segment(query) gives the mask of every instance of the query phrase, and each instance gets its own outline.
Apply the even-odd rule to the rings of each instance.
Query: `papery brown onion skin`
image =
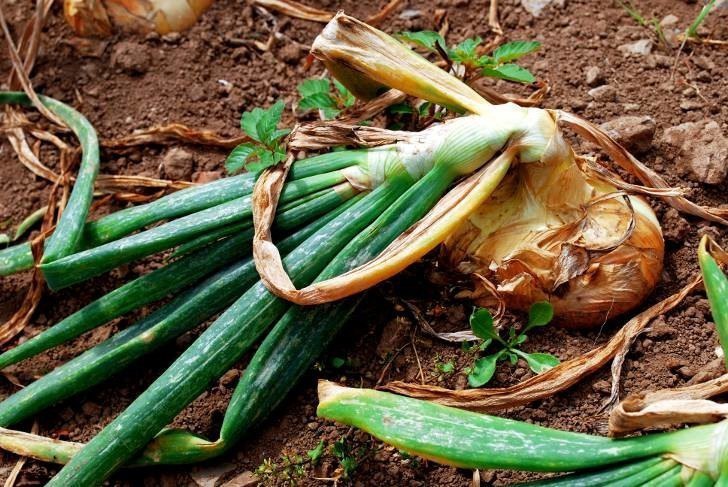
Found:
[[[467,274],[479,274],[494,284],[507,307],[525,311],[536,301],[549,301],[554,308],[554,323],[571,328],[589,328],[602,325],[608,320],[638,306],[656,286],[663,268],[664,242],[659,224],[649,205],[641,197],[629,196],[634,215],[634,226],[628,238],[607,250],[589,250],[591,234],[585,239],[578,224],[584,212],[580,210],[605,194],[617,194],[613,187],[585,176],[570,159],[553,164],[517,166],[495,194],[451,236],[444,242],[444,255],[450,265]],[[631,214],[623,196],[611,199],[601,208],[591,210],[598,219],[603,217],[605,225],[597,230],[612,230],[616,238],[625,231]],[[491,296],[475,292],[477,305],[492,304]],[[596,231],[600,238],[608,238]]]

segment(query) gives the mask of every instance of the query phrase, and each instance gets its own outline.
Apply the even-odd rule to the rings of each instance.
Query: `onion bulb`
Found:
[[[213,0],[64,0],[64,15],[76,34],[85,37],[92,36],[103,37],[111,35],[115,27],[126,31],[146,33],[154,31],[160,34],[182,31],[192,26],[203,12],[211,5]]]
[[[641,197],[624,194],[609,184],[591,177],[579,169],[572,153],[570,157],[538,165],[522,164],[515,166],[491,197],[454,233],[444,243],[446,260],[458,270],[490,280],[507,306],[525,311],[535,301],[546,300],[553,304],[555,316],[561,324],[576,327],[594,326],[635,307],[654,289],[663,265],[664,243],[659,223],[649,205]],[[488,293],[475,293],[483,305],[490,299]]]

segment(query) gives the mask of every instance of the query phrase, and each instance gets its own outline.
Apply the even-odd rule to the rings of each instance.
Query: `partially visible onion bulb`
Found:
[[[637,306],[655,287],[663,266],[664,242],[659,224],[649,205],[640,197],[625,195],[610,185],[586,175],[581,171],[571,154],[559,161],[515,165],[493,195],[454,233],[444,242],[446,260],[462,272],[482,276],[495,285],[499,295],[509,307],[525,310],[535,301],[546,300],[553,304],[556,323],[571,327],[587,327],[596,326]],[[488,303],[489,294],[475,293],[480,305]]]
[[[110,36],[115,28],[125,31],[145,33],[152,32],[163,34],[182,31],[192,26],[203,12],[212,4],[213,0],[64,0],[64,15],[76,34],[85,37],[93,36],[100,37]]]

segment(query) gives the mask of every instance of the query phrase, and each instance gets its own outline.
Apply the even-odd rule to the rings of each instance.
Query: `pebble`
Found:
[[[660,140],[667,145],[677,149],[678,153],[676,164],[683,174],[687,174],[692,179],[699,182],[709,184],[719,184],[723,182],[728,174],[728,139],[723,133],[720,126],[716,121],[707,118],[696,122],[689,122],[666,129]]]
[[[669,14],[663,18],[659,23],[662,28],[675,26],[678,22],[679,21],[678,17],[672,14]]]
[[[548,5],[552,4],[557,7],[564,7],[565,3],[565,0],[521,0],[521,4],[524,9],[532,15],[538,17],[542,12]]]
[[[651,40],[647,39],[641,39],[631,43],[620,45],[617,49],[625,55],[633,55],[646,56],[651,53],[653,44]]]
[[[619,143],[635,154],[640,154],[648,151],[651,147],[656,128],[655,120],[649,116],[622,116],[600,125],[600,127]]]
[[[166,152],[161,163],[160,168],[166,177],[173,180],[189,180],[195,163],[194,155],[190,152],[183,148],[173,147]]]
[[[703,106],[703,103],[701,101],[693,100],[687,100],[680,103],[680,108],[684,111],[700,110]]]
[[[231,369],[225,373],[220,379],[220,384],[226,387],[233,385],[239,378],[241,374],[240,370],[236,369]]]
[[[595,66],[591,66],[586,69],[585,76],[586,84],[591,87],[595,87],[598,86],[604,82],[604,78],[599,67]]]
[[[588,91],[588,95],[593,99],[599,101],[614,101],[616,98],[616,90],[612,86],[608,85],[604,85],[592,89]]]

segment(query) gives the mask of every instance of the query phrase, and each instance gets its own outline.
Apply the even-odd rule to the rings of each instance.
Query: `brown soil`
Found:
[[[230,135],[236,134],[241,111],[282,99],[293,101],[296,82],[321,72],[321,65],[304,68],[305,52],[280,42],[270,53],[239,45],[234,39],[265,40],[268,36],[267,19],[242,2],[219,0],[192,30],[172,38],[121,36],[110,39],[97,58],[81,55],[73,44],[59,5],[54,6],[32,81],[39,91],[74,105],[90,119],[102,137],[113,137],[155,124],[175,121],[208,128]],[[679,176],[675,153],[657,142],[666,127],[710,117],[726,132],[728,118],[728,51],[719,47],[689,46],[671,82],[669,66],[650,57],[624,57],[617,46],[651,36],[612,2],[568,0],[563,7],[551,6],[535,19],[514,0],[503,0],[499,16],[510,39],[537,39],[544,44],[539,54],[527,57],[523,63],[554,86],[546,105],[572,110],[599,124],[625,114],[651,115],[657,123],[656,141],[642,159],[676,185],[690,189],[690,196],[703,204],[725,205],[728,184],[710,187]],[[315,368],[306,374],[281,408],[226,456],[199,466],[151,469],[117,474],[111,485],[198,485],[193,478],[224,471],[217,485],[282,454],[303,455],[321,440],[331,443],[346,433],[348,429],[316,418],[315,380],[323,377],[358,386],[375,386],[391,356],[396,355],[382,380],[420,381],[420,366],[425,381],[455,387],[466,387],[461,371],[473,358],[457,346],[444,344],[418,333],[410,314],[394,297],[412,300],[438,330],[465,329],[470,304],[452,299],[433,271],[432,262],[424,262],[370,293],[365,304]],[[717,342],[706,299],[699,295],[687,299],[676,311],[658,319],[650,331],[638,339],[624,366],[622,394],[685,384],[721,372],[714,350]],[[42,434],[85,442],[128,405],[194,337],[193,333],[114,379],[38,416]],[[504,413],[510,417],[572,431],[604,434],[607,417],[599,409],[609,393],[609,375],[606,368],[565,393]],[[351,441],[369,449],[351,479],[354,485],[470,485],[471,473],[409,458],[361,434],[352,434]],[[679,216],[658,201],[652,201],[667,236],[666,264],[661,283],[644,307],[676,291],[698,270],[695,253],[700,235],[710,233],[726,244],[726,230],[692,218]],[[7,142],[0,147],[0,222],[11,228],[44,202],[50,185],[28,173],[18,162]],[[432,2],[411,0],[404,7],[421,13],[408,21],[395,14],[382,28],[388,31],[431,29],[434,8],[446,8],[451,26],[450,42],[487,32],[486,1],[439,0]],[[121,282],[146,271],[153,262],[128,266],[72,290],[47,295],[20,340],[35,334]],[[625,320],[617,319],[598,330],[583,332],[553,329],[532,335],[525,349],[551,352],[563,359],[573,357],[608,339]],[[215,438],[236,378],[229,375],[180,414],[175,424]],[[28,382],[131,322],[136,316],[129,316],[11,369],[21,382]],[[105,154],[103,172],[163,176],[159,167],[165,148],[152,146],[122,154]],[[700,7],[695,1],[642,0],[635,2],[646,16],[677,15],[680,27],[688,25]],[[0,280],[0,320],[7,319],[20,302],[30,278],[22,275]],[[618,94],[614,100],[590,102],[584,71],[596,65]],[[284,36],[307,46],[321,28],[319,24],[279,18]],[[328,1],[317,6],[365,18],[386,2]],[[300,485],[326,485],[332,482],[313,479],[333,476],[338,463],[328,453],[316,468],[306,467]],[[224,152],[194,147],[194,172],[221,171]],[[28,461],[15,485],[39,485],[56,471],[56,467]],[[728,8],[712,13],[704,27],[715,39],[728,39]],[[33,1],[21,0],[3,5],[16,32],[31,12]],[[531,375],[525,365],[501,365],[493,385],[511,384]],[[507,484],[530,476],[505,472],[483,472],[484,484]],[[2,453],[0,476],[4,481],[18,457]],[[438,376],[436,364],[450,360],[456,364],[456,374]],[[0,394],[9,395],[16,386],[0,381]],[[331,367],[332,357],[347,359],[342,369]],[[0,72],[8,72],[9,61],[1,57]],[[227,90],[218,80],[228,80],[233,87]],[[698,90],[699,96],[688,94],[688,85]],[[513,90],[513,85],[498,85],[499,90]],[[673,56],[659,47],[654,53]],[[685,101],[691,102],[689,110],[679,107]]]

